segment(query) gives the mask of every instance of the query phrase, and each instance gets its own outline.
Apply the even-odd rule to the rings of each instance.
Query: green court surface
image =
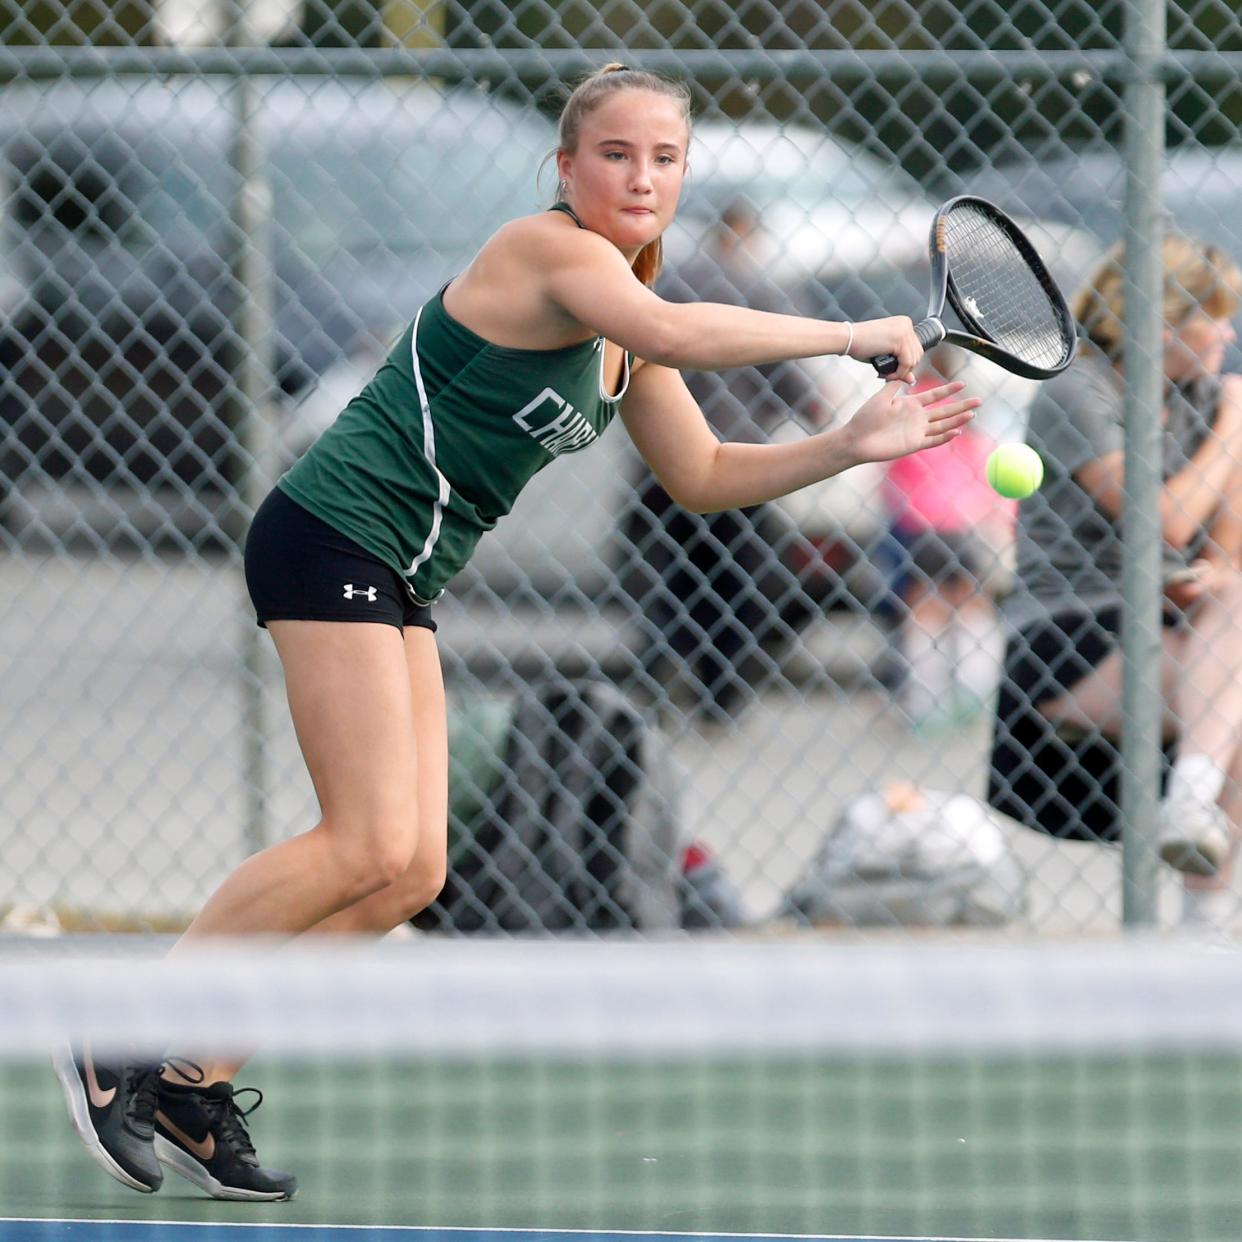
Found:
[[[1242,1235],[1242,1056],[1065,1054],[966,1058],[877,1055],[833,1059],[770,1055],[703,1062],[472,1061],[292,1062],[259,1057],[240,1081],[261,1087],[267,1098],[249,1121],[265,1162],[298,1172],[302,1187],[293,1203],[216,1203],[173,1175],[157,1195],[141,1196],[113,1182],[86,1155],[70,1128],[58,1085],[46,1062],[0,1063],[0,1218],[587,1230],[981,1238],[1123,1239],[1127,1242],[1236,1242]]]

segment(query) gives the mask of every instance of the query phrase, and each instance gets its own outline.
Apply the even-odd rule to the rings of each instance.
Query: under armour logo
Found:
[[[358,588],[351,584],[344,584],[344,599],[351,600],[357,597],[363,597],[369,602],[375,602],[377,597],[377,589],[373,586],[362,588]]]

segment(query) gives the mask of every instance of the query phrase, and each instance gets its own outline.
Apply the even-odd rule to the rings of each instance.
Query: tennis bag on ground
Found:
[[[602,680],[556,678],[528,687],[516,699],[503,752],[502,776],[468,822],[456,822],[449,876],[440,900],[414,922],[423,929],[468,932],[530,932],[676,928],[682,918],[682,860],[689,843],[681,826],[681,782],[658,730],[617,688]]]
[[[883,792],[865,793],[846,804],[804,874],[786,893],[780,915],[806,925],[830,923],[858,926],[995,926],[1010,922],[1026,909],[1025,875],[1013,855],[998,816],[971,795],[925,789],[907,782],[894,782]]]

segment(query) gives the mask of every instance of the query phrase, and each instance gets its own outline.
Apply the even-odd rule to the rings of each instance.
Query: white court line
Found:
[[[1038,1239],[968,1238],[939,1236],[845,1235],[758,1233],[633,1230],[582,1230],[563,1228],[474,1227],[240,1222],[209,1222],[197,1221],[30,1217],[0,1217],[0,1224],[19,1223],[82,1225],[120,1225],[136,1227],[169,1226],[222,1230],[241,1229],[272,1229],[293,1230],[399,1232],[477,1236],[501,1234],[533,1238],[550,1235],[588,1239],[615,1237],[633,1237],[657,1239],[696,1238],[765,1239],[787,1239],[805,1242],[1073,1242],[1068,1239]]]

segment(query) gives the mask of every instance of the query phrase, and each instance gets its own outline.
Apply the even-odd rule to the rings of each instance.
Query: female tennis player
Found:
[[[579,84],[563,109],[556,159],[560,190],[554,209],[508,223],[486,242],[468,268],[424,305],[376,376],[272,492],[255,516],[246,547],[246,573],[259,624],[268,628],[282,663],[294,725],[320,805],[322,819],[307,831],[249,858],[212,895],[174,953],[221,935],[384,934],[433,901],[446,871],[447,776],[446,710],[431,607],[486,531],[508,512],[525,482],[554,458],[590,446],[619,411],[633,441],[668,494],[697,512],[757,505],[866,461],[885,461],[956,437],[978,403],[955,382],[914,394],[906,387],[922,351],[908,317],[840,324],[717,304],[673,304],[651,292],[688,163],[689,93],[682,85],[614,63]],[[258,1163],[231,1086],[236,1063],[164,1066],[95,1064],[88,1048],[73,1048],[57,1060],[75,1124],[92,1154],[113,1176],[141,1192],[158,1189],[165,1164],[219,1198],[280,1199],[293,1195],[295,1179]],[[682,382],[681,369],[724,369],[827,354],[898,357],[898,372],[847,423],[795,444],[720,444]]]

